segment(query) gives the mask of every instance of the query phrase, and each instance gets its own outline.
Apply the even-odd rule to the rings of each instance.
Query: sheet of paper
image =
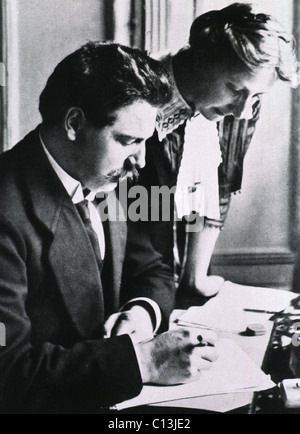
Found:
[[[237,344],[233,340],[219,340],[217,347],[219,355],[219,360],[215,363],[210,371],[202,372],[200,380],[189,384],[169,387],[145,386],[141,394],[136,398],[116,406],[116,410],[121,410],[134,407],[165,402],[204,396],[217,395],[239,392],[265,390],[267,390],[275,386],[274,384]]]
[[[238,392],[238,393],[222,395],[212,395],[210,396],[193,398],[182,400],[168,402],[162,403],[154,404],[150,405],[154,407],[175,408],[185,408],[206,411],[211,412],[224,413],[240,408],[247,406],[251,404],[253,400],[253,392]]]
[[[245,331],[250,324],[263,323],[271,319],[272,313],[265,313],[249,312],[245,310],[256,310],[272,312],[279,312],[285,309],[297,295],[287,291],[275,290],[263,288],[247,287],[237,285],[227,282],[216,297],[210,300],[203,307],[192,307],[180,318],[179,325],[188,325],[201,326],[201,328],[206,328],[237,333]]]

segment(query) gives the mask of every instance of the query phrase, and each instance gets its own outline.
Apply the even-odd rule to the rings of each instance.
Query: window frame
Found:
[[[291,240],[291,244],[294,251],[299,250],[300,232],[300,154],[300,125],[299,121],[300,117],[300,88],[293,90],[292,107],[292,130],[291,141],[292,145],[291,150],[291,173],[292,181],[291,198],[290,196],[292,215]],[[300,1],[294,1],[294,33],[298,59],[300,59]]]
[[[127,0],[122,6],[128,11],[124,14],[124,9],[120,8],[120,0],[105,0],[106,22],[106,39],[141,49],[145,49],[146,29],[146,2],[149,0]]]
[[[0,86],[0,154],[5,150],[5,143],[7,143],[7,86]],[[7,36],[6,27],[6,2],[1,2],[0,9],[0,33],[1,37],[0,52],[0,60],[5,66],[7,63],[7,41],[6,34]]]

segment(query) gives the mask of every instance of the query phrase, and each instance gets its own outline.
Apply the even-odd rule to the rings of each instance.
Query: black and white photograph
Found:
[[[300,0],[58,0],[0,0],[0,414],[100,414],[100,429],[140,432],[187,431],[198,427],[198,417],[204,414],[300,414]]]

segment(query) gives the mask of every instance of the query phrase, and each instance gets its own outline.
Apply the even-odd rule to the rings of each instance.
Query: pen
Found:
[[[214,347],[214,345],[204,340],[202,336],[200,335],[199,334],[198,339],[200,345],[198,346],[203,347]]]
[[[265,310],[253,309],[244,309],[245,312],[259,313],[273,315],[280,313],[280,312],[269,311]]]

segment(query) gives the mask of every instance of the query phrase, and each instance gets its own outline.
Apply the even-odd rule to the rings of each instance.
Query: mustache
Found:
[[[117,183],[126,179],[133,182],[137,182],[140,176],[138,170],[137,165],[134,158],[128,158],[124,163],[124,165],[122,169],[115,171],[109,173],[106,177],[106,181],[110,183]]]

